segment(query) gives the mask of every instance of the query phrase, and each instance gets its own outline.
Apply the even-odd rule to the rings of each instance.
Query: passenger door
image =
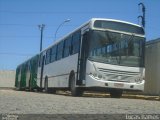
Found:
[[[84,80],[85,80],[86,74],[86,63],[88,55],[88,44],[89,32],[87,32],[89,31],[85,32],[82,36],[81,44],[79,56],[78,63],[78,74],[77,85],[82,85]]]

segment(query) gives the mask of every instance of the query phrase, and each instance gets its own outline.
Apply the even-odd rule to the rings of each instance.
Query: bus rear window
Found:
[[[143,28],[133,25],[125,23],[118,22],[112,21],[106,21],[100,20],[96,20],[94,23],[94,27],[97,28],[108,29],[120,31],[132,33],[144,35],[144,31]]]

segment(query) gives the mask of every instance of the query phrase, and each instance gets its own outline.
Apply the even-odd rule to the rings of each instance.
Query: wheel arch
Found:
[[[72,76],[76,75],[75,74],[74,70],[72,70],[69,75],[69,83],[68,81],[69,90],[71,87],[71,80]]]
[[[44,84],[47,79],[48,82],[48,76],[47,75],[43,78],[45,78],[44,80]]]

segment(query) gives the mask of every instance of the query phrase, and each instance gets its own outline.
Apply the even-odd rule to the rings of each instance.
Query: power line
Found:
[[[0,55],[8,55],[21,56],[33,56],[35,54],[29,54],[17,53],[4,52],[0,52]]]
[[[10,23],[12,24],[0,24],[2,26],[20,26],[33,27],[37,26],[38,25],[30,24],[14,24]],[[74,27],[79,25],[64,25],[67,27]],[[54,26],[58,26],[56,25],[46,25],[49,27]]]
[[[37,26],[35,25],[29,25],[25,24],[27,25],[23,24],[14,24],[10,23],[12,24],[0,24],[2,26]]]
[[[0,38],[39,38],[39,36],[0,36]],[[47,36],[45,37],[44,35],[44,38],[54,38],[51,36]]]
[[[115,11],[51,11],[53,12],[47,11],[0,11],[0,13],[4,13],[19,14],[107,14],[120,13],[124,14],[125,11],[117,11],[113,10]]]

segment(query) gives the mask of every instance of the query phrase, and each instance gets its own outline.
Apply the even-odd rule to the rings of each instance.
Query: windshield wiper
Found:
[[[117,56],[116,57],[117,63],[120,64],[121,62],[121,56],[120,52],[121,46],[120,47],[120,42],[119,40],[116,46],[117,50],[118,49],[117,53],[118,52],[117,54],[118,55],[118,56]],[[127,38],[127,44],[131,43],[129,42],[132,41],[135,36],[135,34],[132,34],[129,38],[128,40]],[[127,53],[127,58],[128,56],[128,51]],[[118,57],[119,56],[119,60]],[[122,39],[122,41],[123,41],[123,40]],[[128,47],[128,49],[129,49],[129,48]]]
[[[128,44],[132,39],[133,41],[134,36],[135,38],[135,33],[134,35],[133,33],[127,41],[129,41]]]

